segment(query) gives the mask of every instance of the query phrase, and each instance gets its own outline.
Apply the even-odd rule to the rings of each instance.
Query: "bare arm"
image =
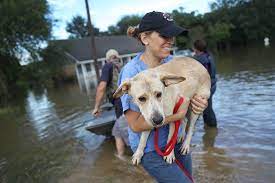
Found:
[[[153,126],[149,125],[145,120],[141,113],[133,111],[129,109],[125,112],[125,116],[127,120],[129,127],[135,132],[140,132],[149,130],[153,129]],[[203,110],[207,107],[208,103],[206,99],[196,95],[192,98],[191,103],[192,109],[195,113],[199,114],[203,112]],[[183,119],[186,114],[187,111],[178,111],[177,113],[172,115],[168,116],[165,117],[165,120],[163,125],[170,124],[168,123]]]
[[[98,116],[100,112],[100,107],[102,100],[103,100],[107,85],[107,82],[105,81],[101,81],[98,86],[97,89],[96,94],[95,105],[93,111],[92,110],[93,115]]]
[[[135,132],[140,132],[150,130],[154,129],[153,128],[153,126],[149,125],[145,120],[141,113],[130,110],[128,110],[125,112],[125,116],[127,120],[129,127]],[[173,122],[177,120],[183,119],[186,113],[186,111],[179,111],[178,113],[168,116],[165,119],[165,121],[163,125],[170,124],[168,123]]]
[[[153,129],[154,128],[147,123],[146,122],[144,118],[141,114],[141,113],[134,111],[133,111],[129,109],[130,110],[127,110],[124,114],[128,123],[129,127],[135,132],[140,132]]]

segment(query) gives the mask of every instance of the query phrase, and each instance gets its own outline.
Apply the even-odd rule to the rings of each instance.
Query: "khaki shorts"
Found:
[[[112,130],[112,135],[115,137],[121,137],[123,139],[127,146],[129,146],[128,129],[128,125],[126,119],[124,115],[121,116],[116,120]]]

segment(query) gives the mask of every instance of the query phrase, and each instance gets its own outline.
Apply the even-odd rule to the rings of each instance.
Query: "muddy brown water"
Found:
[[[0,116],[0,182],[97,182],[101,183],[110,182],[155,182],[144,171],[141,167],[132,166],[129,161],[118,160],[114,155],[115,150],[114,141],[91,133],[84,130],[84,124],[80,117],[89,110],[93,102],[87,94],[80,92],[78,85],[74,84],[54,89],[43,89],[29,91],[27,97],[22,100],[15,101],[16,105],[5,109],[1,109]],[[218,87],[214,97],[214,107],[218,120],[218,129],[205,128],[201,119],[198,121],[192,143],[193,172],[196,182],[259,182],[270,183],[275,181],[275,91],[275,59],[274,48],[253,47],[233,50],[216,56],[218,75]]]

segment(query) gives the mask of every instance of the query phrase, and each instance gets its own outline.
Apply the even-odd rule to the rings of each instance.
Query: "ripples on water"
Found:
[[[29,92],[24,104],[18,104],[12,111],[0,116],[0,182],[133,182],[154,182],[141,168],[132,166],[129,162],[122,162],[114,157],[115,148],[113,141],[102,136],[98,136],[84,130],[84,124],[81,117],[93,106],[88,96],[79,92],[78,85],[51,90],[33,91]],[[275,168],[275,120],[274,115],[275,101],[275,62],[271,60],[270,52],[254,49],[254,51],[240,51],[241,55],[224,55],[218,59],[218,87],[214,97],[214,107],[218,120],[219,129],[209,128],[204,128],[201,118],[197,124],[196,132],[193,138],[193,166],[195,181],[200,182],[273,182],[275,178],[274,174]]]
[[[275,69],[273,60],[269,60],[270,64],[266,66],[259,64],[259,60],[255,60],[251,64],[252,66],[242,70],[228,74],[229,73],[220,73],[217,91],[214,97],[214,108],[217,116],[219,127],[217,131],[213,129],[203,130],[202,121],[198,122],[197,131],[192,142],[197,145],[193,151],[193,156],[195,167],[195,172],[199,175],[198,182],[273,182],[275,178],[274,174],[272,173],[275,169],[275,123],[274,111],[275,103]],[[258,69],[248,70],[250,67]]]

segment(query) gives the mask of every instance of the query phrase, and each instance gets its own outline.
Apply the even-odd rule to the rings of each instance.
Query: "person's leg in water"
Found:
[[[128,138],[128,132],[126,137],[123,136],[125,136],[124,131],[125,125],[127,129],[127,126],[124,124],[127,123],[125,118],[123,115],[123,113],[121,101],[120,99],[114,99],[113,101],[114,107],[115,105],[116,120],[112,130],[112,134],[115,138],[116,151],[117,151],[115,155],[116,156],[120,159],[125,159],[124,155],[125,151],[126,142],[124,138]]]
[[[120,116],[116,121],[114,126],[112,130],[112,134],[115,138],[115,141],[117,153],[115,155],[119,158],[125,160],[125,154],[126,146],[129,145],[128,136],[127,124],[126,120],[124,116]]]
[[[217,127],[216,115],[215,115],[212,104],[212,98],[213,94],[211,94],[210,98],[208,100],[208,106],[203,113],[203,115],[204,123],[206,124],[210,127]]]
[[[125,159],[124,152],[125,154],[125,147],[126,145],[123,140],[122,137],[115,137],[115,141],[117,153],[116,151],[117,154],[115,155],[120,159]]]

